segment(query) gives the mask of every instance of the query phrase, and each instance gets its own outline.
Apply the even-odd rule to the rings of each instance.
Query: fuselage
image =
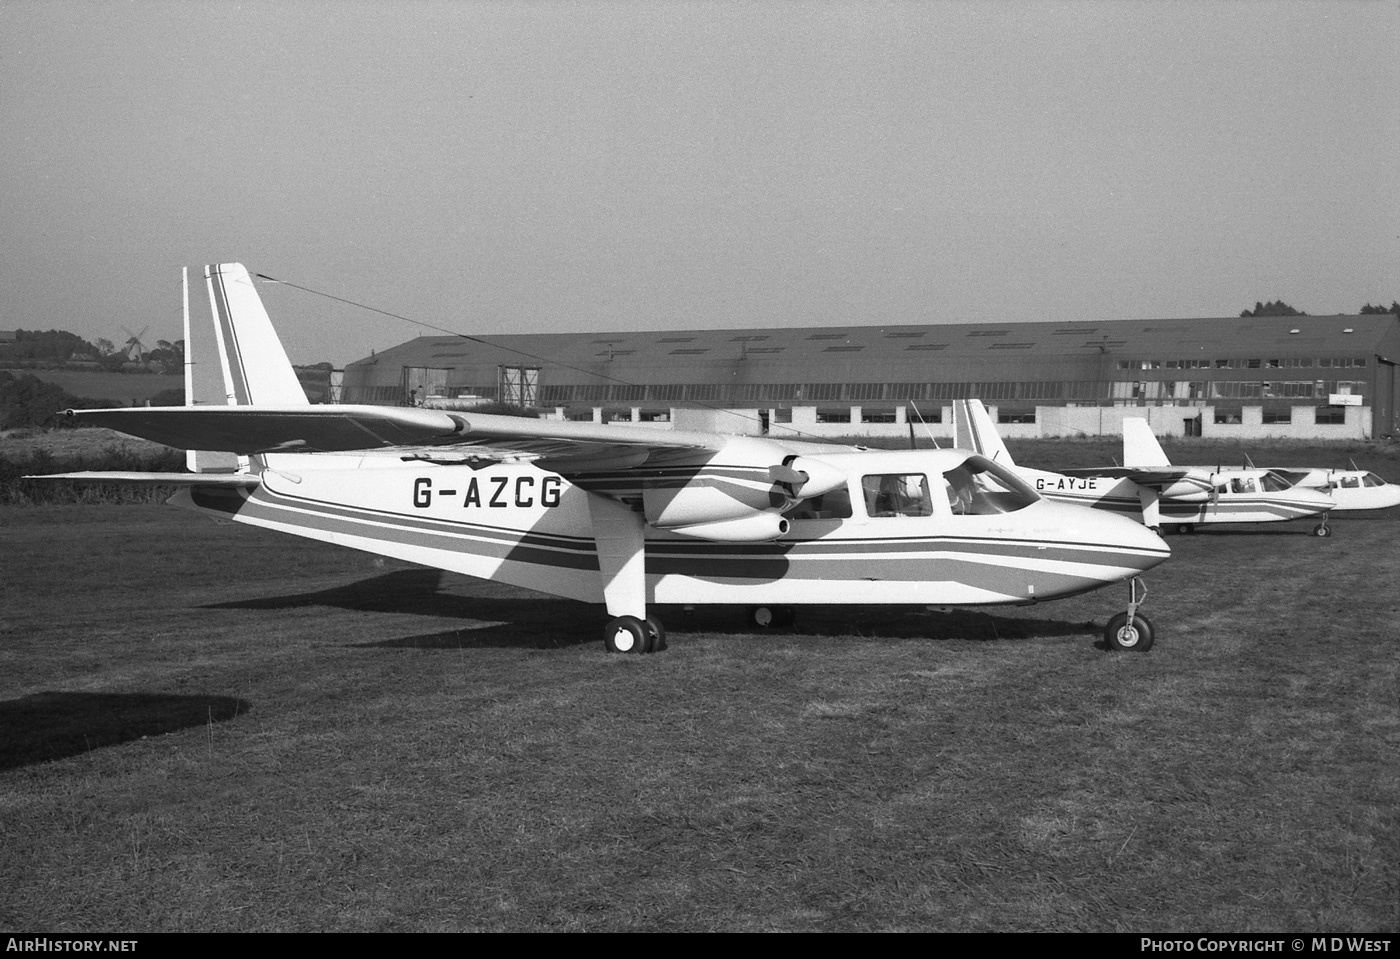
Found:
[[[670,529],[645,527],[646,602],[668,604],[900,604],[963,605],[1027,603],[1072,595],[1131,578],[1167,559],[1170,548],[1155,534],[1127,518],[1048,501],[1000,467],[961,451],[822,453],[821,461],[845,473],[845,480],[817,497],[782,496],[767,472],[720,455],[674,458],[662,467],[593,474],[577,483],[527,464],[471,467],[404,461],[396,457],[280,455],[255,490],[190,490],[177,497],[178,504],[264,527],[589,602],[601,601],[602,589],[589,497],[606,496],[648,513],[674,505],[677,492],[734,502],[733,515],[780,513],[782,533],[759,541],[715,541],[705,537],[733,535],[693,526]]]
[[[1345,511],[1382,509],[1400,505],[1400,485],[1389,483],[1376,474],[1368,471],[1319,468],[1277,468],[1273,470],[1292,482],[1296,488],[1314,489],[1323,492],[1337,503],[1335,509]]]

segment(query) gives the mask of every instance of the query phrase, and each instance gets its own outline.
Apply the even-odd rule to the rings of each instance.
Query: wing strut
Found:
[[[646,617],[644,530],[645,524],[642,516],[620,502],[598,494],[589,494],[588,500],[593,525],[606,608],[610,616],[632,616],[642,620]]]
[[[588,499],[606,609],[612,618],[604,629],[605,646],[610,652],[631,653],[649,653],[665,648],[665,633],[659,621],[647,616],[645,569],[645,521],[643,515],[616,501],[602,495],[590,493]]]

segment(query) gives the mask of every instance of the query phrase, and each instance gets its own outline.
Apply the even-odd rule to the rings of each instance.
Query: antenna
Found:
[[[915,401],[911,398],[909,402],[919,421],[923,425],[924,429],[935,449],[941,449],[941,447],[929,428],[927,422],[922,415]],[[911,444],[911,450],[914,446],[913,439],[913,423],[909,424]]]

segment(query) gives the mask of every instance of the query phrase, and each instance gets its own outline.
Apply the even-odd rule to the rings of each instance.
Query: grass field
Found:
[[[1125,598],[1119,588],[1038,607],[940,614],[920,609],[810,610],[789,633],[751,635],[731,610],[664,610],[672,648],[649,658],[604,655],[598,609],[198,517],[157,505],[0,508],[0,929],[9,931],[320,930],[866,930],[1395,931],[1400,923],[1400,659],[1396,638],[1400,513],[1338,515],[1332,539],[1315,539],[1304,522],[1171,538],[1175,557],[1147,577],[1158,642],[1148,654],[1109,654],[1098,634]]]

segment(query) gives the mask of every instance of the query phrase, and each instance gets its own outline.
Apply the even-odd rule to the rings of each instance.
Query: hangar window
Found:
[[[862,409],[861,414],[861,423],[893,423],[897,422],[897,418],[896,411],[892,409],[886,410],[878,410]]]
[[[1012,409],[998,408],[998,423],[1017,424],[1032,424],[1036,422],[1036,409]]]
[[[982,330],[980,331],[972,331],[966,334],[969,337],[996,337],[1009,335],[1009,330]]]
[[[1335,407],[1328,405],[1322,405],[1317,408],[1315,415],[1315,423],[1321,425],[1339,425],[1345,423],[1345,407]]]
[[[924,343],[907,346],[905,349],[911,351],[924,351],[941,350],[946,349],[947,344],[943,343]]]
[[[670,355],[697,355],[709,352],[709,348],[690,348],[688,349],[678,349],[670,351]]]
[[[1239,425],[1242,421],[1242,412],[1240,408],[1225,408],[1217,407],[1214,412],[1214,423],[1218,425]]]
[[[819,423],[851,423],[851,411],[849,407],[844,408],[829,408],[825,409],[819,408],[816,413],[816,421]]]
[[[919,330],[915,331],[898,331],[887,333],[887,338],[917,338],[925,336],[930,331],[924,330]]]
[[[865,346],[829,346],[825,348],[824,352],[854,352],[863,350]]]
[[[770,335],[763,335],[753,334],[751,335],[742,335],[731,338],[729,342],[748,342],[761,341],[769,339]]]
[[[1292,408],[1288,406],[1265,406],[1263,411],[1262,422],[1266,424],[1290,424],[1292,421]]]
[[[1035,342],[1001,342],[989,346],[988,349],[1029,349],[1035,346]]]
[[[816,334],[808,336],[807,339],[811,341],[836,340],[842,340],[847,338],[847,334],[843,333],[829,333],[825,334]]]

